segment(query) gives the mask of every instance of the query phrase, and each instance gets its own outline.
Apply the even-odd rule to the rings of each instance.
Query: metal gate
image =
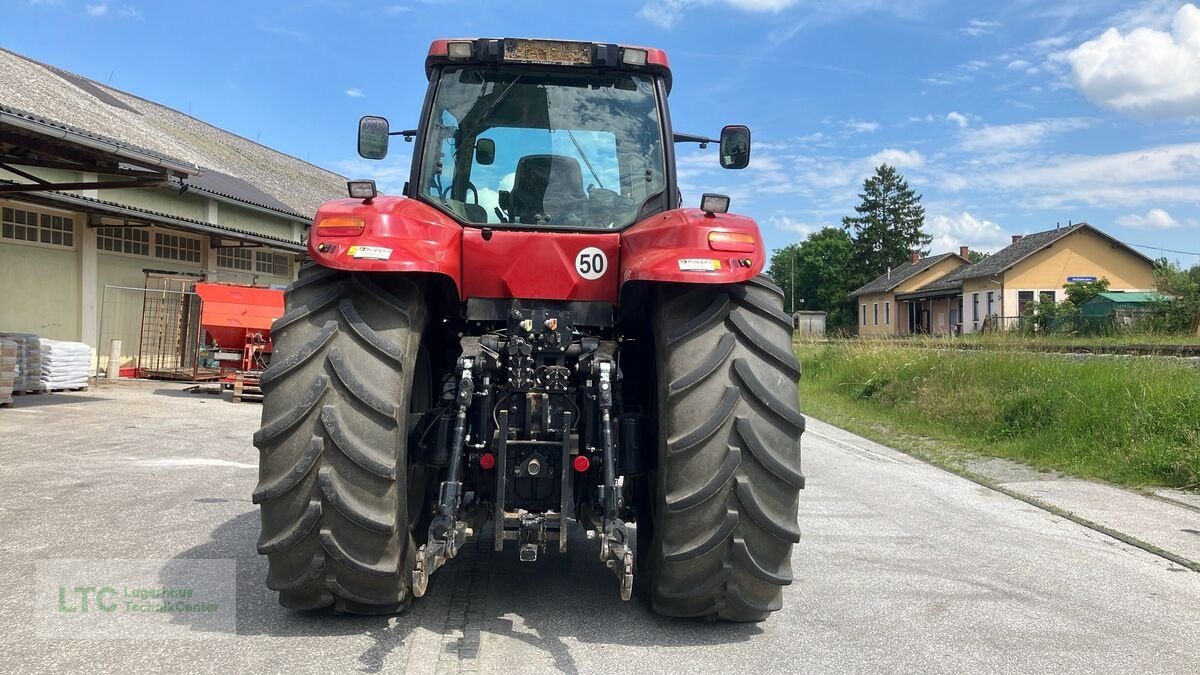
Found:
[[[200,346],[203,340],[203,332],[200,325],[201,300],[194,291],[195,279],[156,275],[148,272],[143,288],[109,285],[104,285],[99,323],[99,357],[97,361],[97,377],[102,372],[108,374],[115,367],[119,376],[193,381],[219,377],[219,370],[200,366]],[[120,340],[120,349],[113,355],[113,340]]]

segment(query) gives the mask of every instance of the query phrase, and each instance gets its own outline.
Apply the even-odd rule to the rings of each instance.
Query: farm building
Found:
[[[195,319],[191,289],[199,279],[260,286],[283,285],[294,279],[313,212],[322,201],[345,194],[345,178],[151,101],[0,48],[0,295],[0,329],[89,344],[105,368],[110,340],[122,339],[121,365],[146,357],[146,350],[177,351],[158,355],[178,361],[178,344],[195,342],[187,326]]]

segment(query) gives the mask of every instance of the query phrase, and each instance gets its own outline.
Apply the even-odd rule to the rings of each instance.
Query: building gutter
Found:
[[[140,166],[148,167],[153,166],[178,174],[193,175],[202,172],[198,166],[170,160],[166,158],[144,153],[115,143],[98,139],[62,128],[32,120],[0,109],[0,122],[8,125],[44,136],[63,140],[95,150],[115,155]]]

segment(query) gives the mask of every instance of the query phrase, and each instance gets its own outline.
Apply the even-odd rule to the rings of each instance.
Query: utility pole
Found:
[[[795,254],[796,250],[794,247],[790,256],[790,275],[789,273],[791,290],[790,297],[790,306],[789,315],[795,312],[795,279],[794,275],[795,269]]]

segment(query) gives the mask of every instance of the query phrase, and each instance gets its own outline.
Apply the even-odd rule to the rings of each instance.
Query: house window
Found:
[[[890,302],[884,302],[885,322],[886,325],[890,325]]]
[[[973,317],[973,321],[978,322],[980,318],[980,300],[979,295],[981,295],[977,292],[972,294]]]
[[[255,272],[283,277],[288,276],[288,258],[286,254],[271,252],[258,251],[255,255]]]
[[[253,261],[252,252],[249,248],[241,247],[223,247],[218,249],[217,254],[217,266],[223,268],[237,270],[251,271],[253,267]]]
[[[1039,291],[1039,300],[1043,302],[1056,302],[1056,292],[1052,290],[1050,291]]]
[[[994,292],[989,290],[986,294],[986,314],[990,316],[995,314],[994,307]]]
[[[875,326],[879,325],[879,307],[878,303],[873,303],[873,322]]]
[[[866,326],[867,324],[867,305],[862,303],[861,308],[861,325]]]
[[[1018,291],[1018,315],[1025,315],[1029,307],[1034,301],[1034,291]]]
[[[155,257],[165,259],[196,263],[200,263],[201,253],[201,239],[165,232],[155,232]]]
[[[147,228],[127,227],[102,227],[96,229],[98,250],[142,256],[150,256],[150,232]]]
[[[10,207],[4,207],[0,216],[0,236],[5,239],[38,243],[67,248],[74,248],[74,222],[72,218]]]

